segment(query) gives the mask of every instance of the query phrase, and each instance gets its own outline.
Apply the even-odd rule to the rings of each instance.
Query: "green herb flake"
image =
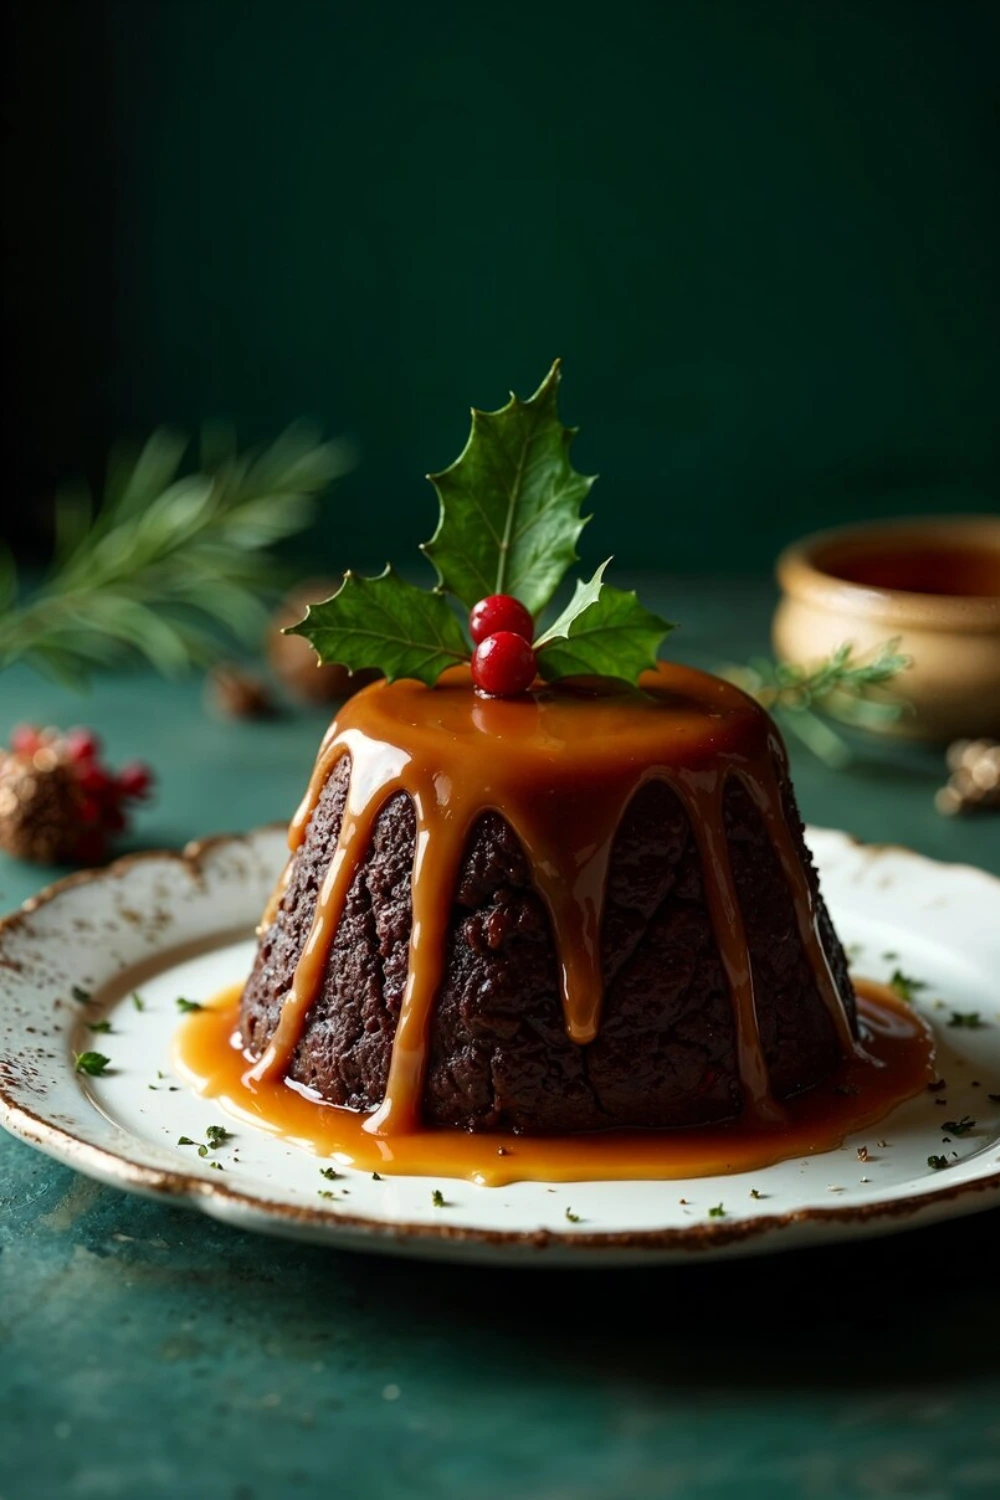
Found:
[[[759,1200],[765,1196],[761,1192],[754,1188],[750,1190],[750,1195],[752,1199]]]
[[[232,1133],[220,1125],[212,1125],[206,1128],[206,1140],[209,1148],[215,1150],[219,1148],[232,1138]]]
[[[379,1173],[376,1171],[371,1174],[373,1181],[381,1181],[383,1180]]]
[[[223,1165],[217,1161],[213,1161],[209,1164],[211,1169],[222,1171],[224,1170]]]
[[[908,1002],[912,1000],[916,992],[928,988],[926,983],[907,975],[896,967],[889,981],[889,987],[902,999]]]
[[[327,1200],[331,1200],[335,1199],[336,1195],[334,1191],[329,1189],[319,1189],[317,1195],[321,1198]]]
[[[441,1190],[435,1189],[432,1194],[432,1202],[433,1206],[440,1208],[446,1207],[446,1201]]]
[[[935,1170],[942,1170],[948,1166],[948,1161],[945,1155],[930,1155],[927,1159],[927,1165]]]
[[[202,1011],[205,1007],[199,1002],[181,997],[176,998],[176,1005],[179,1012],[184,1013],[190,1013]]]
[[[976,1120],[965,1114],[960,1120],[943,1122],[940,1128],[944,1132],[954,1136],[961,1137],[966,1135],[976,1126]]]
[[[573,1211],[571,1208],[567,1207],[565,1211],[565,1218],[571,1223],[576,1224],[581,1222],[581,1216]]]
[[[88,1023],[88,1030],[94,1033],[105,1034],[112,1032],[112,1023],[107,1018]]]
[[[344,1174],[337,1171],[332,1167],[320,1168],[320,1175],[330,1181],[334,1181],[342,1178]]]
[[[96,1051],[85,1051],[74,1055],[74,1068],[75,1072],[97,1077],[104,1075],[110,1064],[110,1058]]]
[[[84,1005],[90,1004],[92,1000],[92,992],[78,985],[73,985],[70,992],[73,1000],[78,1003]]]
[[[946,1024],[952,1028],[980,1029],[986,1025],[978,1011],[964,1012],[952,1010],[950,1017]]]
[[[133,992],[131,996],[131,1002],[135,1010],[138,1012],[144,1011],[146,1007],[144,998],[137,992]]]
[[[712,1218],[719,1218],[726,1217],[726,1212],[723,1203],[719,1203],[708,1210],[708,1216]]]
[[[187,1136],[180,1136],[177,1143],[180,1146],[195,1146],[199,1143]]]

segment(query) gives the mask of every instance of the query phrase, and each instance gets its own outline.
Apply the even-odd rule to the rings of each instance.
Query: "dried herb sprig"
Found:
[[[809,666],[774,661],[765,657],[753,657],[745,666],[724,666],[722,674],[752,696],[824,762],[840,770],[852,760],[850,747],[819,715],[826,715],[858,727],[872,727],[897,720],[906,709],[903,703],[873,696],[909,667],[912,659],[898,650],[899,638],[887,641],[865,657],[857,657],[852,642],[844,643],[822,661]]]
[[[267,620],[263,598],[280,583],[279,571],[268,549],[280,539],[304,529],[313,518],[316,496],[351,466],[345,445],[319,441],[312,429],[296,425],[263,451],[239,454],[220,430],[203,434],[197,471],[181,474],[188,440],[162,428],[140,448],[113,452],[100,505],[84,487],[57,496],[55,552],[49,574],[30,597],[21,599],[13,560],[0,546],[0,670],[20,659],[71,685],[83,685],[93,669],[138,656],[166,675],[176,675],[216,654],[218,633],[252,640]]]

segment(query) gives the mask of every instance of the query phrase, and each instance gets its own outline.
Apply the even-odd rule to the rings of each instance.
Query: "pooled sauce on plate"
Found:
[[[492,1187],[516,1181],[662,1180],[750,1171],[790,1158],[834,1150],[847,1136],[874,1125],[902,1102],[923,1090],[933,1077],[933,1035],[925,1022],[885,986],[856,980],[861,1042],[827,1081],[785,1103],[782,1121],[767,1121],[750,1114],[720,1125],[644,1131],[608,1131],[556,1137],[419,1128],[386,1136],[366,1129],[370,1117],[327,1104],[281,1077],[255,1078],[252,1061],[242,1051],[238,1030],[241,983],[229,988],[205,1009],[186,1018],[178,1032],[175,1059],[182,1074],[201,1096],[215,1098],[229,1114],[338,1164],[372,1172],[463,1178]]]
[[[603,681],[541,686],[517,699],[485,699],[472,692],[467,668],[450,669],[433,689],[414,681],[376,684],[347,701],[324,738],[307,793],[289,829],[293,860],[328,779],[344,757],[351,774],[339,836],[319,891],[310,929],[268,1044],[259,1057],[245,1056],[238,1038],[238,996],[183,1028],[179,1063],[197,1088],[237,1113],[312,1149],[371,1170],[465,1176],[486,1183],[538,1179],[674,1177],[737,1170],[832,1146],[918,1090],[929,1078],[929,1042],[922,1022],[884,996],[866,999],[856,1038],[819,934],[817,904],[783,802],[784,749],[771,721],[755,702],[725,680],[663,662],[635,688]],[[427,1129],[421,1117],[432,1016],[444,973],[455,886],[470,832],[484,811],[498,811],[516,833],[551,919],[566,1034],[579,1047],[592,1042],[601,1027],[604,894],[612,846],[634,793],[653,779],[669,784],[684,806],[699,855],[707,905],[732,1008],[742,1108],[737,1119],[719,1126],[642,1132],[598,1132],[560,1137]],[[318,994],[349,890],[368,852],[374,823],[388,800],[402,791],[411,799],[417,821],[411,884],[412,920],[406,980],[382,1104],[368,1115],[326,1104],[286,1076]],[[757,1016],[753,975],[726,835],[723,800],[730,777],[741,781],[756,808],[782,872],[801,947],[841,1050],[838,1076],[789,1103],[773,1097]],[[263,920],[268,927],[287,887],[283,878]]]

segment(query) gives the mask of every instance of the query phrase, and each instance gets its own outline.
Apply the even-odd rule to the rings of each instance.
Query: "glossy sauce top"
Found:
[[[650,779],[668,782],[685,807],[700,856],[706,896],[732,1001],[745,1115],[774,1123],[784,1114],[770,1093],[758,1027],[749,957],[725,839],[723,799],[729,776],[740,776],[760,815],[786,879],[806,954],[847,1056],[855,1044],[817,929],[814,901],[785,815],[780,789],[785,754],[773,725],[761,708],[734,685],[688,668],[663,662],[635,688],[600,681],[541,686],[517,699],[486,699],[473,692],[467,668],[453,668],[431,689],[410,680],[372,685],[348,701],[329,728],[305,797],[290,827],[290,848],[299,848],[326,782],[342,757],[350,757],[351,771],[342,829],[316,904],[314,919],[273,1038],[247,1078],[252,1085],[283,1079],[323,979],[328,954],[351,883],[367,852],[374,821],[390,796],[403,791],[413,802],[417,825],[412,887],[413,915],[408,972],[384,1102],[365,1128],[385,1138],[418,1130],[430,1020],[442,975],[454,887],[470,831],[483,812],[503,815],[521,842],[537,889],[550,911],[567,1033],[579,1045],[591,1041],[599,1028],[602,993],[601,934],[605,882],[614,838],[630,798]],[[273,918],[282,887],[264,920]]]

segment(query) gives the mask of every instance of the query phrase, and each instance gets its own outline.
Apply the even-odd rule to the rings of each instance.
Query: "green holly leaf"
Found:
[[[364,578],[348,571],[340,588],[328,600],[309,606],[305,620],[286,631],[310,641],[323,664],[338,663],[353,671],[368,668],[379,669],[390,682],[402,678],[415,678],[431,687],[446,668],[469,660],[470,652],[458,621],[445,596],[407,584],[389,566],[376,578]]]
[[[536,642],[538,670],[549,681],[568,676],[597,675],[637,682],[641,672],[655,665],[659,645],[674,626],[646,609],[640,604],[634,591],[622,591],[603,582],[606,561],[588,582],[577,581],[573,597],[564,611]]]
[[[445,471],[428,476],[438,493],[441,514],[433,538],[422,547],[437,571],[440,586],[469,608],[485,596],[500,592],[515,596],[535,615],[549,602],[569,567],[577,560],[576,542],[588,518],[579,513],[595,479],[575,472],[568,457],[575,430],[562,426],[556,408],[561,364],[557,359],[533,397],[523,402],[512,393],[508,404],[494,413],[473,409],[470,436],[459,458]]]

